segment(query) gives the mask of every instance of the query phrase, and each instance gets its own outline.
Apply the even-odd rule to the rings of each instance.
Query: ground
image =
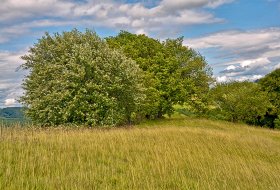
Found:
[[[280,189],[280,131],[267,129],[239,124],[188,117],[178,117],[146,122],[139,125],[120,128],[106,129],[68,128],[64,127],[39,129],[34,127],[26,128],[13,127],[7,128],[1,127],[0,146],[0,189]]]

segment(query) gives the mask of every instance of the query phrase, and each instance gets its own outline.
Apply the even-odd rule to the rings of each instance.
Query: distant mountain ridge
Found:
[[[5,118],[24,118],[23,109],[22,107],[6,107],[8,108],[3,108],[1,109],[0,107],[0,117]]]

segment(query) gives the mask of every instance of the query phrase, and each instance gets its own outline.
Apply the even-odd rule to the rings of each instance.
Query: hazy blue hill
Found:
[[[9,108],[4,108],[0,109],[0,124],[2,125],[4,124],[6,126],[14,125],[15,123],[22,124],[29,121],[24,117],[23,110],[23,108],[21,107],[7,107]]]
[[[0,117],[5,118],[24,118],[23,112],[23,108],[21,107],[10,107],[6,108],[0,109]]]

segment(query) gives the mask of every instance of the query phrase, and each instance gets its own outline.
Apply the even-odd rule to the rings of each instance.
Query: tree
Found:
[[[266,91],[268,94],[269,101],[271,102],[274,107],[270,110],[268,111],[264,120],[264,124],[268,125],[271,127],[272,127],[276,126],[274,120],[278,119],[277,120],[277,126],[279,126],[280,110],[280,69],[277,69],[267,75],[263,78],[259,80],[259,84],[261,85],[263,91]]]
[[[161,117],[165,114],[173,114],[173,105],[178,104],[183,104],[185,103],[197,106],[199,102],[205,101],[204,95],[209,91],[209,84],[212,80],[212,73],[210,68],[202,56],[191,49],[183,45],[183,38],[173,39],[168,39],[163,42],[150,38],[145,35],[138,35],[123,31],[116,37],[110,37],[106,39],[110,46],[111,47],[117,49],[121,49],[127,57],[132,58],[144,72],[149,85],[147,93],[153,94],[149,98],[152,103],[146,114],[147,117]]]
[[[246,82],[238,82],[222,83],[218,84],[212,89],[210,93],[210,97],[212,102],[212,109],[209,114],[216,116],[220,119],[223,119],[234,122],[244,122],[250,124],[259,124],[261,120],[265,115],[268,109],[270,109],[272,106],[268,100],[267,93],[262,91],[260,85],[250,82],[244,81]]]
[[[127,58],[120,51],[110,49],[104,40],[99,38],[94,32],[87,30],[83,33],[75,29],[69,32],[57,33],[52,36],[47,33],[29,50],[29,53],[21,58],[26,62],[21,67],[30,71],[23,84],[25,93],[21,98],[21,102],[28,107],[26,115],[34,121],[42,124],[51,125],[56,125],[70,123],[93,125],[117,125],[130,122],[139,111],[139,106],[145,98],[143,94],[145,90],[142,81],[142,71],[132,60]]]

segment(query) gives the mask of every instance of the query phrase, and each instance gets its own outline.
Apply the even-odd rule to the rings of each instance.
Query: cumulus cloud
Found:
[[[42,16],[66,16],[70,14],[71,9],[75,4],[72,2],[65,0],[23,0],[25,1],[19,0],[2,0],[0,8],[0,19],[1,23],[8,23],[15,20],[20,21],[27,18],[32,18]]]
[[[245,76],[241,76],[237,78],[236,78],[229,76],[224,75],[222,76],[217,76],[216,79],[217,82],[222,83],[231,81],[235,80],[233,81],[255,81],[265,76],[261,75],[255,75]]]
[[[224,70],[220,71],[220,73],[234,73],[234,74],[238,73],[243,72],[247,69],[249,68],[247,66],[235,65],[231,65],[227,66]]]
[[[171,0],[173,1],[167,0],[163,0],[161,3],[161,4],[164,8],[168,10],[189,9],[200,7],[204,7],[215,8],[223,4],[232,2],[234,0]]]
[[[8,106],[12,106],[16,104],[16,100],[12,98],[13,99],[7,99],[5,100],[5,104],[3,105]]]
[[[121,29],[130,30],[134,32],[139,31],[143,33],[157,32],[172,26],[179,28],[187,25],[202,24],[206,24],[223,21],[223,19],[217,18],[206,8],[215,8],[223,4],[231,2],[233,0],[175,0],[171,1],[167,0],[158,1],[154,6],[148,6],[142,1],[134,3],[127,3],[118,1],[106,0],[89,0],[85,1],[63,0],[2,0],[0,8],[0,43],[6,42],[13,38],[22,34],[26,34],[32,28],[38,27],[62,25],[66,26],[73,25],[77,26],[81,25],[109,27],[115,29]]]
[[[262,76],[263,76],[275,69],[279,63],[280,49],[280,28],[267,28],[269,29],[264,29],[248,31],[228,31],[215,33],[210,35],[194,39],[186,39],[185,44],[190,46],[193,48],[200,50],[215,49],[215,59],[220,59],[220,62],[212,65],[218,66],[223,68],[218,75],[218,80],[228,80],[232,79],[239,80],[255,80]]]
[[[187,39],[188,44],[194,48],[198,49],[213,48],[218,48],[221,50],[230,50],[231,54],[241,55],[239,54],[245,55],[250,58],[257,53],[262,52],[260,53],[266,54],[271,56],[277,54],[279,55],[280,45],[280,28],[271,28],[267,29],[250,31],[231,31],[221,32],[209,35],[204,37],[193,39]]]
[[[172,5],[176,5],[181,7],[180,9],[176,9],[163,1],[156,6],[149,8],[145,7],[142,3],[128,4],[112,3],[94,4],[88,5],[88,4],[78,7],[74,8],[74,15],[85,18],[85,16],[97,25],[105,26],[113,28],[121,28],[130,30],[137,31],[141,30],[147,32],[159,31],[171,25],[178,27],[182,27],[182,25],[204,24],[208,23],[219,22],[223,20],[221,19],[215,18],[215,16],[208,12],[201,10],[197,10],[191,9],[193,2],[189,1],[184,2],[183,0],[184,4],[191,6],[183,8],[180,6],[181,2],[173,2]],[[205,5],[201,5],[201,9],[202,7]]]
[[[222,83],[226,82],[230,80],[229,77],[225,76],[220,76],[216,77],[217,82]]]

